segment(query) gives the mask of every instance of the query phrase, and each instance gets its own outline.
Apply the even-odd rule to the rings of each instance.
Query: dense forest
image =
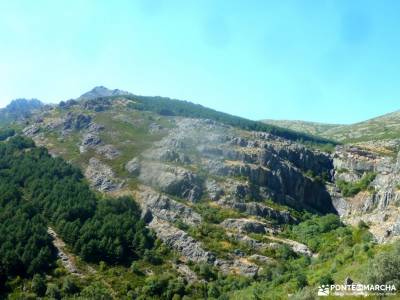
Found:
[[[100,199],[90,190],[79,169],[73,167],[59,158],[52,158],[44,148],[37,148],[31,140],[18,136],[0,145],[0,274],[3,290],[5,289],[4,282],[16,276],[26,277],[45,272],[54,266],[56,257],[51,238],[47,233],[47,226],[53,226],[70,247],[85,260],[97,262],[102,261],[114,264],[129,264],[135,259],[144,254],[145,250],[153,247],[154,237],[146,228],[144,223],[140,218],[140,210],[131,198],[125,197],[114,199]]]

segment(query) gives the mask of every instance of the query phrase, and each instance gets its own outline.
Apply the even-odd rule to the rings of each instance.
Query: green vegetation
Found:
[[[216,224],[220,223],[226,219],[231,218],[239,218],[244,216],[235,210],[226,208],[211,206],[210,203],[199,203],[194,206],[195,211],[201,214],[205,222]]]
[[[359,181],[353,182],[347,182],[343,180],[337,180],[337,182],[336,183],[342,193],[344,197],[350,197],[354,196],[360,192],[365,190],[369,190],[373,191],[373,187],[370,187],[370,183],[375,179],[376,175],[376,173],[372,172],[371,172],[364,174],[364,175]]]
[[[370,260],[365,277],[367,282],[371,282],[377,284],[384,284],[395,285],[397,288],[400,287],[400,243],[398,240],[397,242],[389,246],[389,250],[378,254],[377,256]]]
[[[126,98],[132,100],[129,106],[135,109],[145,111],[152,111],[164,116],[178,116],[209,119],[227,124],[241,129],[248,130],[268,132],[281,137],[292,140],[320,144],[336,143],[325,138],[321,138],[272,125],[265,124],[261,122],[250,120],[214,110],[203,106],[186,101],[172,99],[168,98],[160,97],[132,96],[126,96]]]
[[[85,261],[105,261],[109,263],[127,263],[144,255],[146,249],[152,249],[154,239],[141,219],[139,209],[133,200],[126,197],[115,199],[98,200],[83,179],[83,176],[79,170],[67,164],[61,158],[52,158],[44,148],[36,148],[31,140],[17,136],[6,143],[0,144],[0,277],[8,281],[16,276],[28,277],[38,273],[45,273],[55,266],[55,251],[51,239],[47,233],[47,226],[52,225],[73,250],[81,256]]]
[[[0,141],[4,141],[5,140],[9,137],[13,136],[15,134],[15,130],[10,128],[6,128],[4,129],[0,129]]]
[[[268,124],[274,125],[289,129],[314,135],[320,137],[350,144],[374,141],[396,139],[400,137],[400,132],[399,111],[377,117],[376,118],[353,124],[347,125],[317,123],[300,121],[268,120],[262,121]]]
[[[289,238],[304,243],[313,251],[319,255],[315,257],[300,256],[294,253],[287,247],[283,246],[275,254],[276,263],[268,267],[260,276],[259,281],[255,282],[249,287],[233,293],[231,299],[286,299],[288,294],[294,294],[294,299],[315,299],[316,288],[321,284],[342,283],[347,276],[358,282],[366,282],[363,274],[368,267],[369,263],[376,253],[383,253],[384,249],[380,249],[372,240],[372,236],[364,226],[354,228],[343,225],[338,216],[330,214],[325,216],[308,216],[308,220],[296,225],[289,226],[283,233],[283,237]],[[398,273],[392,277],[400,278]],[[315,295],[309,298],[305,295]],[[373,280],[368,283],[378,282]]]

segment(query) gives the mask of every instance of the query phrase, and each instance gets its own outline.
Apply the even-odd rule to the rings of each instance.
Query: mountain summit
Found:
[[[14,100],[4,108],[0,109],[0,124],[5,124],[16,120],[20,120],[24,118],[29,117],[32,113],[32,112],[43,108],[44,104],[40,100],[36,99],[29,99],[22,98]]]
[[[103,86],[96,86],[91,90],[83,94],[78,98],[79,100],[86,99],[93,99],[97,98],[113,96],[130,95],[131,93],[122,90],[116,89],[111,90]]]

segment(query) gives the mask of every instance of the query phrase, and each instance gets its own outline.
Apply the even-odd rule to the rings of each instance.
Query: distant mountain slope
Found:
[[[0,124],[6,124],[13,121],[22,119],[30,116],[33,111],[41,109],[44,105],[40,100],[36,99],[26,99],[23,98],[19,99],[14,100],[4,108],[0,110]]]
[[[391,113],[368,120],[350,125],[330,124],[319,123],[300,121],[289,121],[285,120],[281,121],[269,120],[263,120],[264,123],[278,126],[310,134],[324,138],[346,143],[366,142],[373,141],[391,139],[396,139],[400,138],[400,111]]]
[[[378,140],[389,139],[395,139],[400,138],[400,110],[395,112],[391,113],[358,123],[350,125],[339,127],[333,128],[326,131],[322,136],[329,137],[339,141],[354,142],[361,142]]]
[[[262,121],[263,123],[278,126],[283,128],[287,128],[292,130],[318,136],[322,136],[326,131],[344,126],[340,124],[331,124],[315,122],[311,122],[298,120],[277,120],[267,119]]]

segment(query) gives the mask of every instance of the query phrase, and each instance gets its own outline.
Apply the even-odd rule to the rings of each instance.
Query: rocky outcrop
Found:
[[[256,276],[259,270],[259,266],[251,262],[245,258],[240,258],[236,257],[229,260],[217,259],[214,263],[214,265],[220,269],[223,273],[228,274],[234,274],[252,278]]]
[[[256,220],[246,219],[247,218],[243,218],[239,219],[225,219],[220,225],[225,228],[228,229],[235,230],[241,233],[253,233],[264,234],[268,232],[268,233],[272,233],[276,232],[272,229],[270,227],[269,229],[267,224]]]
[[[198,225],[202,220],[200,215],[192,210],[191,208],[168,197],[159,193],[147,189],[141,191],[138,195],[138,199],[140,202],[142,209],[146,215],[147,221],[150,221],[153,217],[157,217],[158,219],[174,223],[179,221],[191,226]]]
[[[362,220],[370,225],[370,230],[374,235],[377,241],[383,242],[400,234],[396,228],[396,219],[398,207],[400,203],[400,192],[399,188],[400,178],[399,160],[367,149],[355,146],[338,146],[333,156],[333,162],[335,167],[334,174],[335,181],[342,180],[355,183],[361,179],[367,174],[372,172],[376,175],[370,184],[368,190],[362,191],[355,195],[350,197],[343,197],[338,188],[334,186],[329,188],[330,193],[337,211],[345,222],[355,225]]]
[[[181,118],[176,118],[174,128],[150,149],[142,154],[146,161],[155,160],[165,164],[165,162],[182,165],[194,165],[214,177],[220,177],[222,182],[226,182],[230,178],[246,178],[248,182],[244,185],[238,185],[235,191],[226,190],[223,185],[217,184],[215,180],[208,180],[203,184],[195,184],[201,188],[205,187],[206,195],[212,200],[216,201],[223,195],[231,195],[237,198],[257,200],[268,198],[283,204],[299,209],[307,209],[325,213],[336,212],[331,202],[330,195],[321,181],[314,179],[315,175],[330,180],[331,176],[330,172],[333,167],[332,160],[330,156],[318,151],[313,151],[305,147],[268,134],[257,132],[242,132],[217,122],[208,120]],[[158,176],[148,176],[147,180],[141,181],[156,187],[160,184],[159,180]],[[170,195],[182,197],[182,193],[175,192]],[[164,173],[163,169],[158,166],[158,173]],[[171,181],[177,181],[171,177]]]
[[[204,250],[200,243],[192,238],[185,232],[177,228],[166,222],[162,221],[155,217],[148,226],[156,232],[157,235],[163,242],[182,255],[184,259],[197,263],[207,263],[218,267],[223,273],[227,274],[231,273],[249,277],[253,277],[257,275],[259,268],[256,264],[250,262],[243,258],[233,258],[229,260],[221,259],[217,259],[215,255],[208,251]]]
[[[255,251],[263,251],[266,249],[273,249],[277,247],[279,245],[276,243],[264,243],[257,240],[246,235],[234,232],[227,232],[227,234],[230,238],[237,242],[243,243],[251,249]]]
[[[83,135],[81,144],[79,148],[81,153],[86,152],[89,148],[93,148],[100,144],[101,140],[97,134],[93,133],[87,133]]]
[[[142,182],[171,195],[186,199],[190,201],[195,202],[199,200],[202,194],[201,181],[199,177],[190,171],[181,167],[165,165],[158,163],[152,163],[146,162],[141,169],[139,178]]]
[[[110,160],[114,159],[120,155],[120,151],[113,145],[104,145],[96,148],[96,153],[97,153],[105,157],[105,158]]]
[[[37,124],[32,124],[32,125],[25,127],[22,132],[23,132],[23,134],[29,137],[34,137],[40,130],[40,126],[36,125]]]
[[[136,157],[135,157],[127,163],[126,162],[125,169],[130,175],[134,176],[138,176],[140,173],[140,167],[141,169],[140,160]]]
[[[265,264],[273,263],[275,261],[272,258],[265,256],[257,254],[252,254],[254,255],[248,256],[249,260]]]
[[[106,165],[96,158],[92,158],[89,160],[89,164],[86,169],[85,174],[86,177],[89,181],[91,186],[96,189],[102,192],[107,192],[114,191],[120,188],[122,184],[117,182],[115,178],[115,174],[110,167]]]
[[[155,231],[157,235],[164,243],[180,253],[188,260],[198,263],[205,263],[214,264],[216,259],[215,255],[208,251],[204,250],[199,242],[195,240],[182,230],[179,229],[164,221],[162,221],[157,218],[153,218],[153,219],[148,226]]]
[[[77,99],[80,100],[91,100],[104,97],[117,96],[130,95],[130,93],[122,90],[116,89],[111,90],[103,86],[97,86],[90,90],[90,91],[83,94]]]
[[[220,200],[218,203],[223,206],[226,206],[232,208],[249,215],[261,217],[275,220],[280,223],[285,224],[297,223],[297,220],[293,217],[292,217],[288,211],[282,211],[276,210],[261,203],[255,202],[240,202],[225,200]]]
[[[62,130],[80,130],[88,128],[89,125],[91,121],[91,116],[83,114],[78,114],[76,115],[70,112],[66,114],[66,115],[63,122],[63,126]]]
[[[308,256],[312,256],[314,255],[312,251],[305,245],[296,241],[288,239],[276,237],[274,236],[269,236],[269,240],[270,239],[279,243],[284,244],[285,244],[291,247],[293,251],[299,254]]]
[[[214,201],[216,201],[220,199],[220,198],[224,193],[224,191],[218,184],[214,179],[207,179],[205,183],[205,188],[209,198]]]

